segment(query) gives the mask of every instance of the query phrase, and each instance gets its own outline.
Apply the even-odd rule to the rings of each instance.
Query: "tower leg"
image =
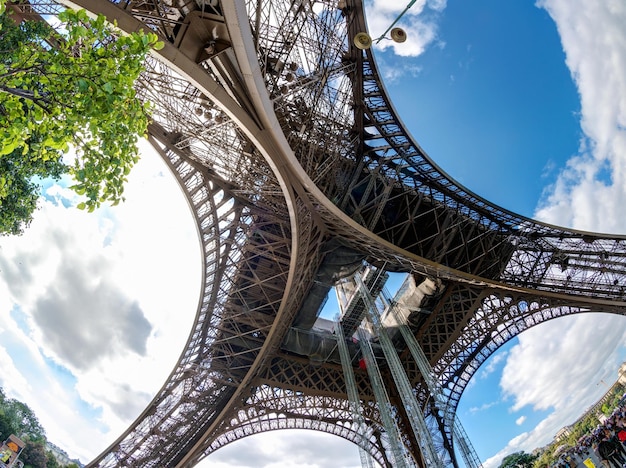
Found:
[[[429,362],[411,330],[402,320],[400,315],[396,309],[396,305],[388,300],[384,292],[382,296],[384,304],[391,312],[399,325],[400,331],[405,342],[425,381],[430,393],[433,397],[435,404],[434,411],[440,411],[443,416],[443,424],[449,424],[453,429],[454,440],[458,441],[461,454],[467,468],[482,468],[482,465],[461,423],[454,413],[446,404],[447,400],[444,395],[439,382],[435,379],[434,374]],[[455,455],[452,447],[448,447],[450,458],[452,461],[453,465],[457,465]]]
[[[399,393],[415,437],[419,444],[425,466],[434,467],[444,467],[434,448],[430,432],[427,427],[421,407],[414,394],[409,380],[391,340],[381,323],[379,308],[357,272],[355,278],[358,289],[366,304],[366,317],[371,324],[374,331],[378,336],[381,347]],[[380,308],[384,308],[382,302]]]
[[[371,431],[366,426],[362,412],[353,369],[348,348],[346,344],[342,327],[340,321],[337,321],[335,325],[338,348],[341,360],[348,398],[352,414],[357,426],[357,430],[362,436],[362,443],[359,444],[359,451],[362,468],[374,468],[374,463],[370,455],[365,448],[365,443]]]

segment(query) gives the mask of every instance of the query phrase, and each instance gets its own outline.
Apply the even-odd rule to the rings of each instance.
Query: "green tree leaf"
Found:
[[[121,201],[126,176],[139,157],[137,145],[138,137],[146,134],[149,116],[147,105],[137,98],[133,86],[143,68],[145,58],[151,47],[158,46],[158,38],[155,34],[138,32],[123,36],[107,25],[103,16],[92,19],[83,11],[66,10],[58,15],[62,25],[56,30],[43,21],[15,21],[9,10],[4,10],[5,0],[0,0],[0,72],[0,234],[19,234],[31,219],[39,188],[31,182],[33,176],[57,177],[64,173],[72,175],[76,181],[74,189],[86,198],[82,207],[92,211],[105,202],[117,203]],[[71,145],[77,155],[70,167],[61,158]],[[14,192],[22,199],[18,200],[8,195]]]
[[[522,451],[511,454],[504,458],[499,468],[532,468],[534,462],[537,457],[531,454],[526,453]]]

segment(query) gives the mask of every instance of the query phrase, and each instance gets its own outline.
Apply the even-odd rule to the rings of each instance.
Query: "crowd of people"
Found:
[[[562,452],[557,463],[551,468],[626,468],[626,406],[621,406],[615,410],[611,416],[607,419],[591,433],[579,438],[577,445]]]

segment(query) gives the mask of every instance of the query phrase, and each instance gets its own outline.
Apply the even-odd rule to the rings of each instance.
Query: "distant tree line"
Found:
[[[570,447],[574,447],[578,444],[578,440],[582,437],[593,432],[600,423],[598,415],[594,414],[588,414],[574,424],[570,432],[565,438],[547,445],[540,454],[536,456],[523,452],[516,452],[504,458],[499,468],[511,468],[515,467],[528,468],[542,468],[547,466],[551,466],[558,460],[559,456],[556,452],[557,448],[563,445]],[[617,385],[613,391],[607,402],[603,404],[600,410],[604,415],[610,415],[617,407],[625,389],[624,386]]]
[[[520,451],[507,456],[503,460],[499,468],[533,468],[535,460],[537,459],[537,456]]]
[[[613,394],[609,398],[607,402],[602,405],[601,411],[607,416],[611,415],[614,410],[618,405],[621,399],[623,394],[624,388],[623,386],[618,386],[613,390]]]
[[[0,438],[4,441],[12,434],[16,435],[27,444],[21,453],[19,458],[24,464],[24,468],[78,468],[77,464],[73,463],[69,465],[60,465],[52,453],[46,449],[46,445],[47,441],[44,429],[33,411],[24,403],[15,399],[7,398],[2,388],[0,388]]]

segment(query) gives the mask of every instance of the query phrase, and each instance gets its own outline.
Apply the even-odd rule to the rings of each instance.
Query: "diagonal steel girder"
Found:
[[[123,31],[149,27],[163,36],[167,45],[148,62],[148,71],[138,86],[141,95],[157,104],[151,136],[183,187],[196,220],[204,257],[203,291],[193,331],[179,363],[157,397],[107,454],[110,465],[136,462],[151,467],[177,442],[176,431],[187,431],[174,459],[179,465],[195,460],[211,438],[218,437],[221,422],[235,410],[278,352],[280,342],[312,280],[319,261],[319,247],[324,237],[341,237],[376,262],[442,281],[444,294],[430,299],[430,316],[413,327],[454,406],[474,371],[498,346],[530,326],[561,315],[586,311],[608,311],[623,314],[626,277],[626,245],[624,237],[580,232],[542,224],[498,208],[458,185],[438,168],[408,134],[387,97],[371,50],[361,51],[351,46],[351,36],[366,29],[361,2],[347,0],[341,10],[334,10],[335,2],[317,2],[329,11],[320,15],[309,1],[200,2],[80,0],[72,3],[115,19]],[[46,0],[21,3],[24,10],[55,4]],[[422,391],[419,373],[412,371],[416,391]],[[224,36],[211,44],[213,29]],[[449,427],[442,436],[451,441]],[[406,358],[407,369],[416,365]],[[286,378],[280,385],[294,385]]]

